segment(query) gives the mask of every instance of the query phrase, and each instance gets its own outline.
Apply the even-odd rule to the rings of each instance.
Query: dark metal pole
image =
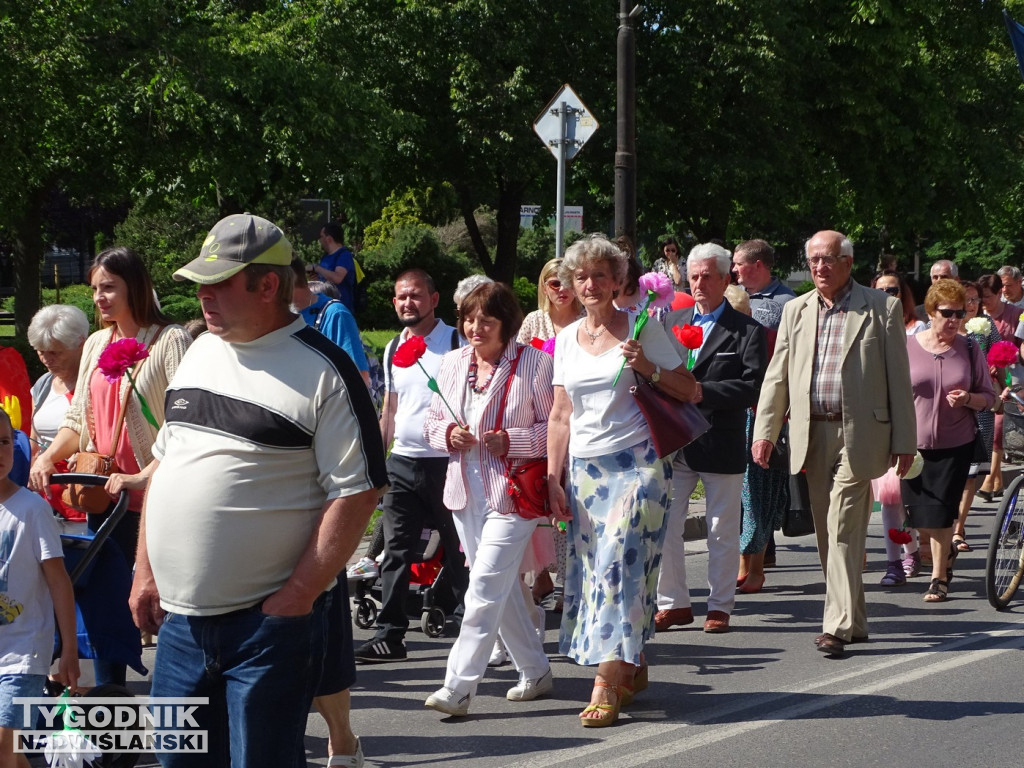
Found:
[[[636,172],[635,149],[635,39],[631,16],[640,9],[638,5],[631,14],[628,0],[620,0],[619,24],[617,38],[617,126],[615,164],[615,236],[627,235],[635,246],[636,243]]]

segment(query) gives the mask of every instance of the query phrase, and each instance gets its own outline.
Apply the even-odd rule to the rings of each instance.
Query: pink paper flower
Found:
[[[548,354],[553,357],[554,356],[555,342],[555,337],[552,337],[546,340],[542,340],[538,337],[533,337],[530,342],[531,346]]]
[[[149,356],[149,352],[145,345],[134,338],[124,338],[109,344],[98,357],[98,367],[105,379],[111,384],[117,384],[124,375],[133,366]]]
[[[652,271],[644,274],[639,279],[639,287],[641,292],[652,292],[656,295],[652,298],[651,305],[656,308],[669,308],[674,299],[674,287],[669,277],[661,272]]]

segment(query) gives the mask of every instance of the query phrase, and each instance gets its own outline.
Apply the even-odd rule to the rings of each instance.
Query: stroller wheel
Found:
[[[423,612],[421,618],[421,628],[424,633],[430,637],[436,638],[441,636],[444,632],[446,621],[446,613],[440,608],[435,606]]]
[[[354,619],[357,626],[362,629],[368,629],[374,626],[379,611],[373,601],[368,598],[362,598],[358,603]]]
[[[100,698],[123,697],[129,699],[134,698],[132,693],[123,686],[112,684],[104,684],[91,688],[80,700],[80,704],[86,712],[88,718],[89,698]],[[104,753],[96,760],[87,764],[95,768],[132,768],[137,764],[140,755],[132,753]]]

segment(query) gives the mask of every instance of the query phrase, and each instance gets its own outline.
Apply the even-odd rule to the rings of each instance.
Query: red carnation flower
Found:
[[[900,545],[909,543],[912,541],[912,537],[910,533],[903,529],[890,528],[888,531],[889,538],[895,543]]]
[[[124,338],[109,344],[98,357],[98,368],[109,383],[116,384],[130,368],[142,360],[148,357],[149,352],[145,345],[134,338]]]
[[[674,326],[672,329],[673,333],[679,342],[685,347],[692,350],[700,348],[703,341],[703,327],[686,324],[682,326]]]
[[[997,368],[1002,368],[1010,366],[1016,362],[1018,354],[1017,348],[1012,342],[1006,341],[999,341],[994,344],[987,354],[987,361],[990,366]]]
[[[393,357],[393,365],[402,368],[407,368],[417,363],[427,350],[427,346],[424,337],[416,335],[411,335],[408,340],[401,344],[396,351]]]

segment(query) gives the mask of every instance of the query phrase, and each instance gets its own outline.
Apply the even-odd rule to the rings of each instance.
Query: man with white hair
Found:
[[[673,502],[669,514],[659,582],[655,627],[659,631],[694,621],[685,572],[683,531],[691,495],[699,479],[705,485],[708,528],[708,578],[709,592],[704,632],[727,633],[735,598],[739,548],[742,479],[746,464],[746,410],[756,404],[767,362],[765,334],[760,323],[733,309],[723,297],[731,281],[732,256],[727,249],[707,242],[692,249],[685,264],[695,306],[668,313],[663,322],[677,351],[697,379],[696,403],[711,423],[711,430],[677,453],[673,466]],[[690,348],[685,346],[675,328],[700,327],[701,339]]]
[[[918,442],[902,308],[898,300],[882,292],[861,286],[852,279],[853,245],[843,233],[827,230],[816,233],[806,244],[805,251],[815,290],[786,303],[773,356],[761,389],[751,449],[753,461],[766,468],[783,425],[788,417],[791,472],[805,470],[821,565],[825,575],[826,587],[822,634],[815,638],[816,649],[829,656],[844,656],[847,643],[867,641],[868,630],[862,572],[868,522],[872,506],[870,480],[881,476],[894,464],[900,478],[908,471]]]

